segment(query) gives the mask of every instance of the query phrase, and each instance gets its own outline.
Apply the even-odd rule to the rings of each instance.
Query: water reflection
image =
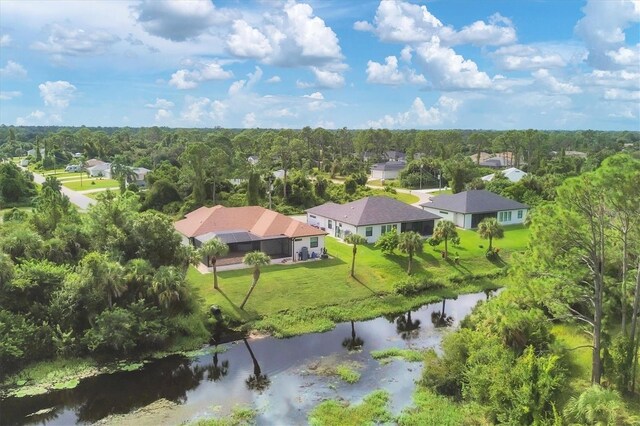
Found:
[[[243,341],[250,354],[253,364],[253,374],[249,375],[245,382],[248,389],[258,391],[256,392],[261,393],[268,388],[271,383],[270,379],[267,375],[262,373],[260,366],[246,338],[242,338]]]
[[[410,340],[414,339],[419,335],[421,322],[419,319],[412,320],[411,313],[413,312],[409,311],[405,314],[407,315],[402,315],[397,318],[395,322],[396,324],[396,330],[397,332],[403,340]]]
[[[364,345],[364,340],[360,337],[356,335],[355,326],[354,321],[351,321],[351,336],[344,339],[341,345],[350,352],[357,351],[361,350]]]
[[[449,327],[453,325],[455,321],[454,317],[446,314],[445,310],[446,304],[446,299],[443,299],[441,311],[433,311],[431,314],[431,321],[435,328]]]
[[[0,399],[0,425],[43,423],[64,425],[95,422],[111,414],[128,413],[163,398],[181,404],[173,408],[168,423],[179,424],[200,416],[212,416],[211,407],[219,407],[215,414],[224,415],[239,403],[254,406],[260,410],[258,424],[306,424],[308,412],[322,399],[339,397],[356,402],[379,386],[391,392],[394,409],[410,403],[405,396],[411,393],[421,369],[409,369],[400,361],[383,366],[368,355],[370,351],[397,347],[400,338],[410,341],[413,347],[437,348],[442,336],[441,326],[456,325],[458,320],[464,318],[478,301],[485,299],[486,294],[481,292],[434,304],[428,305],[412,312],[360,322],[346,322],[325,333],[314,333],[287,339],[266,338],[254,340],[239,339],[226,345],[226,352],[216,351],[230,336],[214,331],[211,348],[215,351],[191,359],[175,356],[153,361],[137,371],[116,373],[83,380],[77,388],[32,397]],[[355,361],[361,364],[362,381],[351,385],[317,377],[310,379],[299,373],[310,364],[326,357],[341,361]],[[426,319],[431,317],[433,325]],[[29,417],[32,412],[39,415]]]

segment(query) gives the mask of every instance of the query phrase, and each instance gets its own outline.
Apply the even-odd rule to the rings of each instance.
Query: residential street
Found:
[[[70,201],[77,206],[80,210],[86,210],[92,205],[97,202],[93,199],[88,197],[78,192],[62,186],[61,192],[69,197]],[[43,175],[33,172],[34,181],[39,184],[44,183],[46,179]]]

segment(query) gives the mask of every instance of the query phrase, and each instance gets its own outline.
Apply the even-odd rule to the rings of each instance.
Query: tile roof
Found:
[[[501,171],[494,174],[490,174],[482,177],[481,179],[485,181],[492,181],[497,173],[503,173],[501,174],[512,182],[517,182],[527,175],[527,173],[515,167],[511,167]]]
[[[420,204],[424,207],[438,209],[460,213],[484,213],[501,211],[506,210],[525,209],[529,206],[485,190],[472,190],[450,195],[442,195],[434,197],[428,202]]]
[[[310,214],[314,214],[356,226],[360,226],[403,222],[422,221],[438,219],[441,217],[428,212],[388,197],[367,197],[359,200],[344,204],[328,203],[306,210]]]
[[[285,236],[291,238],[298,237],[324,235],[328,233],[273,211],[257,206],[235,207],[226,207],[217,205],[212,207],[202,207],[187,214],[184,219],[174,223],[175,230],[188,237],[196,237],[211,233],[248,232],[263,239],[278,236]]]

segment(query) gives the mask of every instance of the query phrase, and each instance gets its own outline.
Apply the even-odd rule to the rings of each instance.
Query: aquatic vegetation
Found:
[[[383,363],[387,363],[394,359],[402,359],[409,362],[420,362],[424,361],[425,356],[425,352],[422,350],[407,349],[393,348],[387,348],[389,349],[377,350],[371,352],[371,356],[375,359]]]
[[[353,384],[359,381],[361,375],[359,372],[355,371],[347,365],[340,365],[336,367],[337,375],[344,381],[350,384]]]
[[[257,410],[244,406],[236,406],[228,416],[220,418],[206,419],[202,419],[188,424],[187,426],[245,426],[254,425],[257,414]]]
[[[389,393],[382,390],[376,390],[364,398],[360,404],[354,405],[350,405],[349,403],[335,400],[328,400],[323,402],[314,408],[308,419],[310,425],[315,426],[328,426],[339,425],[344,426],[370,424],[378,424],[392,421],[392,415],[388,407],[390,399]]]

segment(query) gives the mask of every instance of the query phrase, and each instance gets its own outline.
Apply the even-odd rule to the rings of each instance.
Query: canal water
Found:
[[[210,353],[192,358],[173,356],[148,363],[141,370],[103,375],[83,380],[75,389],[55,391],[44,395],[0,400],[0,425],[29,424],[65,425],[96,422],[110,415],[128,413],[162,399],[177,403],[164,418],[172,424],[227,414],[236,406],[248,406],[258,409],[258,424],[305,424],[310,411],[324,399],[342,399],[356,404],[374,389],[385,389],[391,393],[391,408],[395,413],[410,405],[416,379],[420,376],[422,364],[397,360],[383,364],[371,358],[371,351],[389,348],[438,348],[443,335],[456,327],[478,302],[489,297],[489,293],[480,292],[428,305],[403,315],[377,318],[369,321],[338,324],[332,331],[302,335],[287,339],[265,338],[236,341],[219,346],[226,351],[219,353]],[[361,373],[361,378],[356,384],[348,384],[338,377],[321,374],[346,363]]]

